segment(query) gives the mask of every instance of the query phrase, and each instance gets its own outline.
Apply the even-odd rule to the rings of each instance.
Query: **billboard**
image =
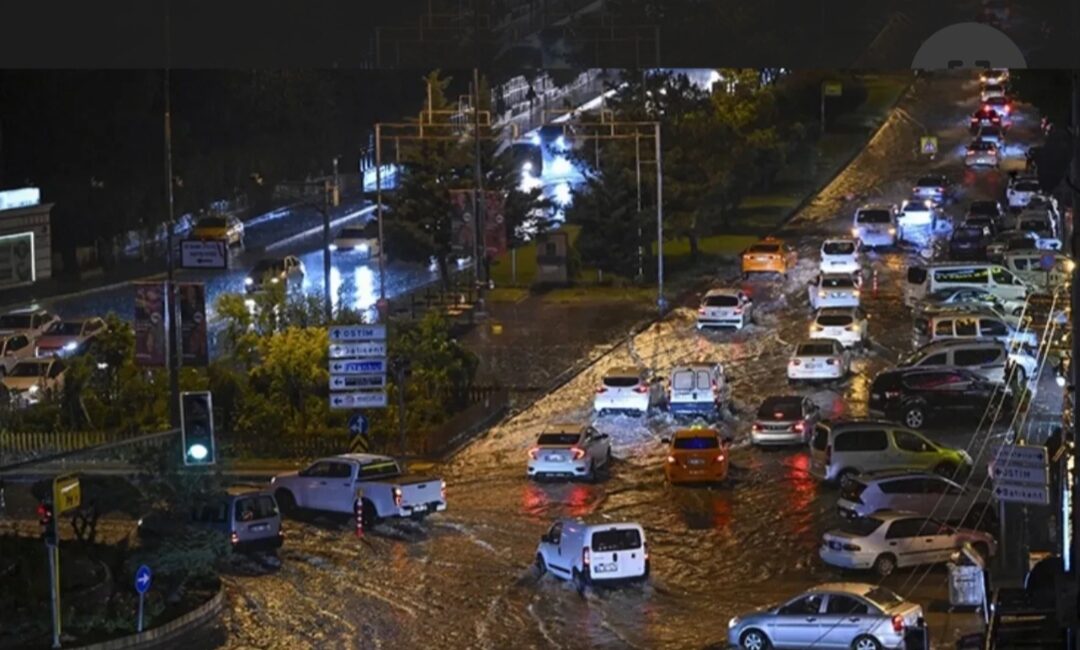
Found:
[[[205,285],[198,283],[182,283],[176,285],[180,322],[180,340],[181,366],[206,366],[208,362],[208,356]]]
[[[507,230],[505,222],[505,196],[501,191],[487,190],[484,194],[484,244],[487,255],[493,258],[499,256],[507,250]],[[457,211],[457,217],[454,221],[453,246],[464,255],[471,255],[473,251],[475,226],[473,218],[474,206],[472,190],[451,190],[451,197]]]
[[[135,282],[135,315],[134,322],[135,344],[135,359],[137,364],[143,366],[166,366],[166,343],[167,329],[165,305],[165,284],[161,282]]]
[[[29,283],[36,280],[34,237],[33,231],[11,235],[0,236],[0,287],[13,286]]]
[[[181,244],[181,267],[187,269],[226,269],[228,265],[228,249],[226,240],[183,240]]]

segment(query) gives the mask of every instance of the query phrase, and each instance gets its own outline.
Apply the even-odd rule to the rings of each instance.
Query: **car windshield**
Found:
[[[983,151],[991,150],[995,148],[995,145],[991,142],[983,140],[978,140],[971,143],[970,148],[974,150]]]
[[[840,314],[820,314],[816,320],[817,324],[823,326],[846,326],[851,324],[853,320],[852,315]]]
[[[855,253],[855,242],[845,241],[843,242],[826,242],[823,247],[823,253],[827,255],[849,255]]]
[[[543,446],[569,446],[577,444],[580,439],[580,434],[576,433],[545,433],[538,436],[537,444]]]
[[[639,531],[635,529],[613,529],[593,532],[591,545],[594,552],[610,552],[630,550],[641,548],[642,540]]]
[[[365,235],[363,229],[359,228],[346,228],[339,233],[339,237],[344,238],[364,238]]]
[[[891,215],[890,211],[883,209],[873,209],[871,210],[863,210],[858,213],[857,218],[857,223],[882,224],[886,224],[891,222]]]
[[[982,227],[975,226],[977,227],[963,227],[954,231],[953,238],[957,240],[978,240],[985,236]]]
[[[32,325],[32,314],[27,313],[25,314],[8,314],[0,317],[0,329],[29,329]]]
[[[825,343],[805,343],[800,345],[797,351],[797,356],[831,356],[834,352],[833,346]]]
[[[60,336],[77,336],[81,334],[83,324],[80,322],[65,321],[52,324],[46,331],[46,334]]]
[[[712,295],[705,298],[705,305],[712,307],[726,307],[737,306],[739,303],[738,299],[732,295]]]
[[[874,588],[865,594],[865,598],[875,603],[884,607],[889,607],[901,604],[904,602],[903,598],[887,588],[878,586]]]
[[[919,179],[916,184],[919,188],[936,188],[941,187],[943,183],[942,183],[941,179],[933,177],[925,177]]]
[[[753,253],[777,253],[779,250],[779,245],[775,244],[756,244],[750,247],[749,251]]]
[[[49,364],[46,362],[25,361],[17,363],[9,375],[13,377],[38,377],[43,375],[47,372]]]
[[[862,537],[868,536],[878,529],[883,524],[883,520],[872,517],[859,517],[846,522],[839,530],[844,533],[855,536]]]
[[[688,450],[696,450],[719,449],[719,439],[715,436],[695,436],[693,437],[678,437],[674,439],[673,446],[675,449]]]
[[[226,228],[226,219],[222,217],[209,217],[200,220],[197,224],[196,228]]]
[[[800,419],[802,416],[802,399],[797,397],[783,397],[781,398],[770,398],[765,401],[759,409],[757,414],[757,418],[763,420],[771,420],[786,421]]]
[[[821,286],[829,288],[851,288],[855,286],[852,278],[848,277],[823,277],[821,281]]]
[[[638,377],[628,376],[611,376],[603,378],[603,385],[614,388],[628,388],[636,386],[640,383],[640,379]]]

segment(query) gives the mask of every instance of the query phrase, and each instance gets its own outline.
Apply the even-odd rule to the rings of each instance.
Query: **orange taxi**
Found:
[[[663,442],[667,447],[667,456],[665,464],[665,474],[670,483],[689,483],[720,482],[725,480],[728,473],[730,440],[723,438],[717,430],[699,426],[679,430],[670,438],[665,438]]]
[[[768,237],[752,245],[743,252],[741,258],[741,267],[744,278],[753,273],[777,273],[786,276],[789,270],[795,266],[797,258],[794,248],[775,238]]]

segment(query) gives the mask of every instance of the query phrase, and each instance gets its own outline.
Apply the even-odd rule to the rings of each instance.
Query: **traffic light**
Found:
[[[188,466],[202,466],[215,464],[216,458],[211,394],[207,392],[183,392],[181,396],[181,426],[184,464]]]
[[[38,517],[41,528],[41,537],[48,545],[55,545],[57,541],[56,521],[54,515],[53,504],[44,501],[40,501],[37,510]]]

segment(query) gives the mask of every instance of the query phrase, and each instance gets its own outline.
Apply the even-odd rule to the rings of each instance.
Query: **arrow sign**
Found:
[[[361,413],[355,413],[348,419],[348,428],[350,436],[354,437],[358,435],[366,435],[368,430],[368,422],[365,416]]]
[[[382,374],[387,372],[387,365],[385,357],[375,359],[361,359],[331,360],[329,364],[329,370],[331,374]]]
[[[1037,486],[1046,486],[1048,482],[1048,474],[1045,468],[1002,466],[991,464],[989,468],[990,477],[995,480],[996,484],[1005,485],[1018,485],[1033,484]]]
[[[1040,505],[1049,505],[1049,495],[1047,487],[999,485],[995,486],[994,493],[1000,501]]]
[[[384,341],[386,338],[386,328],[385,324],[377,324],[373,325],[339,326],[333,326],[329,328],[329,337],[331,342],[361,342],[375,340]]]
[[[370,388],[383,388],[386,384],[386,374],[373,374],[371,375],[332,375],[330,378],[330,386],[331,390],[348,390]]]
[[[146,565],[141,565],[138,569],[135,575],[135,589],[140,594],[145,594],[150,588],[152,580],[152,576],[151,569]]]
[[[375,408],[385,408],[387,405],[387,396],[385,392],[379,391],[371,392],[334,393],[330,395],[330,407],[344,409]]]
[[[385,342],[379,341],[377,342],[349,343],[334,343],[329,345],[329,358],[334,359],[366,357],[385,357],[387,354],[387,347]]]
[[[989,463],[1004,467],[1045,467],[1047,463],[1047,457],[1046,448],[1041,446],[1017,445],[999,445],[991,448]]]

